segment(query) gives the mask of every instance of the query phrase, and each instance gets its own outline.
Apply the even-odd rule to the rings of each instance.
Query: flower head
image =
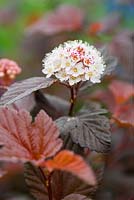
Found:
[[[102,57],[100,52],[94,47],[85,42],[84,42],[76,40],[74,41],[70,41],[66,42],[52,50],[52,52],[48,53],[43,60],[43,68],[42,72],[48,77],[54,76],[62,82],[66,81],[67,83],[68,81],[69,85],[73,85],[81,81],[85,81],[89,80],[94,83],[96,83],[100,82],[101,75],[102,75],[105,69],[106,65],[104,64],[103,57]]]
[[[0,79],[2,83],[2,84],[7,85],[8,85],[13,81],[11,80],[15,79],[16,75],[20,74],[21,70],[21,69],[16,62],[13,61],[5,58],[1,59],[0,60]]]

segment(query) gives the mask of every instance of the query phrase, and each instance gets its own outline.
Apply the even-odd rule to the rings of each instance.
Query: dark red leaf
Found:
[[[126,30],[122,31],[117,34],[116,34],[112,41],[110,45],[110,50],[112,54],[113,55],[117,57],[121,65],[121,67],[119,67],[119,69],[117,73],[118,77],[122,77],[121,78],[130,82],[134,81],[134,75],[133,77],[134,71],[134,53],[133,55],[134,49],[134,31],[132,30]]]
[[[80,179],[75,176],[74,176],[70,173],[65,172],[61,171],[54,171],[53,175],[52,179],[53,178],[52,182],[53,192],[56,200],[57,199],[61,199],[70,194],[75,193],[83,195],[90,197],[90,196],[94,196],[95,193],[97,188],[97,185],[95,186],[90,185]]]
[[[27,161],[36,162],[34,163],[38,164],[46,158],[53,156],[60,149],[62,145],[62,141],[58,138],[59,134],[58,128],[52,120],[44,111],[40,111],[40,113],[36,117],[34,122],[32,122],[32,118],[28,112],[24,110],[17,111],[12,109],[6,108],[1,108],[0,111],[0,145],[4,145],[4,146],[0,151],[0,160],[4,160],[13,161],[20,160],[24,162]]]
[[[122,104],[123,104],[129,100],[133,95],[134,97],[134,85],[128,83],[123,81],[115,80],[113,81],[112,81],[107,90],[98,90],[96,91],[91,95],[91,99],[103,102],[108,108],[112,113],[115,113],[117,108]]]
[[[100,101],[105,104],[108,109],[113,113],[116,107],[116,103],[113,95],[111,91],[107,90],[99,90],[95,91],[93,94],[92,93],[90,97],[92,100],[99,101]]]
[[[69,102],[67,102],[67,101],[60,98],[52,95],[44,94],[40,91],[36,91],[38,92],[35,92],[35,98],[34,98],[36,102],[36,104],[33,110],[32,111],[32,116],[35,116],[41,109],[45,110],[45,111],[48,115],[52,117],[52,119],[57,119],[57,118],[68,114],[69,106]]]
[[[67,196],[63,199],[61,200],[91,200],[91,199],[85,196],[77,194],[71,194]]]
[[[28,32],[35,32],[35,30],[39,32],[44,33],[48,35],[56,34],[61,32],[68,31],[75,31],[81,28],[83,21],[83,15],[82,11],[78,8],[73,6],[66,5],[62,5],[52,13],[50,13],[47,15],[46,15],[43,17],[33,25],[34,26],[29,27]]]
[[[39,168],[35,166],[30,163],[26,163],[24,166],[24,174],[25,180],[29,190],[30,190],[31,195],[36,199],[39,200],[48,200],[47,187],[46,189],[44,178]]]
[[[22,81],[18,82],[15,83],[11,85],[1,98],[0,101],[0,106],[11,104],[20,99],[29,95],[33,92],[43,88],[46,88],[53,84],[55,81],[55,80],[51,78],[39,77],[31,77],[33,78],[26,79]]]
[[[130,127],[128,126],[133,126],[134,128],[134,103],[127,103],[129,104],[122,105],[117,108],[115,114],[114,112],[113,117],[118,124],[119,122],[119,125],[127,127],[126,126]]]
[[[86,108],[88,109],[83,110],[79,116],[73,117],[61,117],[56,120],[56,123],[59,128],[61,137],[64,139],[66,137],[70,137],[72,140],[74,144],[80,145],[80,147],[86,148],[86,147],[90,149],[91,150],[99,152],[108,152],[110,147],[111,139],[110,127],[108,118],[105,116],[101,114],[103,114],[107,113],[107,111],[103,109],[92,109]]]
[[[24,109],[30,112],[32,111],[36,104],[34,93],[33,93],[29,95],[21,99],[20,99],[8,106],[10,108],[12,108],[16,110]]]
[[[91,186],[88,184],[87,184],[80,179],[70,173],[69,173],[62,171],[54,171],[51,177],[51,188],[52,186],[53,199],[56,200],[62,199],[66,196],[70,194],[75,193],[88,196],[89,197],[94,194],[97,188],[97,186]],[[42,200],[48,200],[47,191],[46,184],[45,186],[44,178],[39,168],[35,166],[30,163],[26,163],[25,166],[25,172],[24,170],[25,179],[31,194],[32,194],[35,199]]]
[[[69,172],[75,175],[80,178],[86,182],[91,185],[95,185],[96,184],[96,180],[92,170],[91,169],[85,162],[82,158],[82,157],[77,155],[72,152],[67,150],[64,150],[59,153],[52,159],[45,162],[40,165],[46,167],[50,172],[54,170],[60,170]]]
[[[119,104],[125,103],[130,97],[134,96],[134,85],[128,83],[123,81],[115,80],[109,85],[109,90],[113,93],[116,103]]]
[[[0,178],[2,178],[7,172],[3,170],[0,169]]]

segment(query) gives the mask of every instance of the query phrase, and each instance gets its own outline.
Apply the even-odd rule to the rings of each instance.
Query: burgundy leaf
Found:
[[[40,113],[36,117],[34,122],[32,122],[32,118],[28,112],[24,110],[17,111],[12,109],[6,108],[1,108],[0,111],[0,145],[4,145],[4,146],[0,151],[0,160],[4,160],[13,161],[20,160],[24,162],[26,161],[30,161],[34,162],[38,164],[43,160],[54,155],[60,149],[62,145],[62,141],[58,138],[59,134],[58,128],[52,120],[44,111],[40,111]]]
[[[44,178],[39,168],[35,166],[30,163],[26,163],[24,166],[24,174],[25,180],[29,190],[30,190],[31,195],[36,199],[41,200],[48,200],[47,187],[46,189]]]
[[[0,178],[4,176],[7,172],[3,170],[0,169]]]
[[[119,104],[125,103],[130,97],[134,96],[134,85],[128,83],[123,81],[115,80],[109,85],[109,90],[113,93],[116,103]]]
[[[63,199],[61,200],[91,200],[91,199],[85,196],[77,194],[71,194],[67,196]]]
[[[61,117],[56,120],[56,123],[59,128],[60,132],[60,134],[62,138],[69,137],[71,138],[74,144],[80,145],[80,147],[86,148],[86,147],[92,150],[99,152],[105,152],[109,151],[111,141],[111,137],[109,121],[108,118],[103,115],[100,115],[106,113],[107,111],[103,109],[96,109],[92,110],[88,109],[86,110],[78,116],[74,117]]]
[[[96,180],[92,170],[91,169],[85,162],[82,158],[82,157],[77,155],[72,152],[67,150],[64,150],[62,151],[56,155],[53,159],[46,161],[40,165],[43,167],[43,166],[47,168],[50,172],[54,170],[60,170],[69,172],[75,175],[80,178],[86,182],[91,185],[95,185],[96,184]]]
[[[112,92],[111,91],[107,89],[108,90],[98,90],[91,94],[90,98],[93,100],[97,101],[101,102],[100,101],[106,105],[106,106],[110,111],[111,112],[113,113],[116,108],[116,102]]]
[[[24,109],[30,112],[33,110],[36,104],[34,93],[33,93],[29,95],[21,99],[20,99],[8,106],[10,108],[12,108],[16,110]],[[38,111],[39,112],[41,109]]]
[[[72,6],[66,5],[62,5],[52,13],[49,13],[43,17],[33,25],[30,28],[29,26],[28,32],[34,32],[35,30],[39,32],[44,33],[48,35],[56,34],[60,32],[69,31],[75,31],[81,28],[82,26],[83,21],[83,17],[84,17],[82,12],[79,8]]]
[[[53,84],[55,81],[55,80],[50,78],[48,79],[44,77],[32,77],[34,78],[30,78],[19,82],[17,82],[11,85],[1,98],[0,103],[0,105],[7,105],[13,103],[18,100],[26,96],[27,96],[33,92],[43,88],[46,88]]]
[[[51,177],[51,185],[52,189],[53,197],[54,200],[58,200],[62,199],[66,196],[70,194],[75,193],[83,195],[85,195],[88,197],[89,197],[95,194],[97,187],[98,186],[92,186],[88,184],[87,184],[80,179],[70,173],[63,171],[56,171],[58,170],[54,171]],[[32,194],[35,199],[42,200],[48,200],[46,184],[45,183],[44,178],[39,168],[35,166],[30,163],[26,163],[25,166],[25,172],[24,170],[25,179],[31,194]]]
[[[113,39],[111,43],[109,48],[112,54],[113,55],[117,57],[121,65],[121,66],[117,73],[118,77],[120,77],[125,80],[128,80],[130,82],[134,81],[134,75],[133,77],[134,71],[134,37],[134,31],[132,30],[125,30],[120,32],[119,32]]]
[[[112,113],[115,113],[117,108],[122,104],[123,104],[129,100],[130,98],[134,96],[134,85],[126,82],[117,80],[113,80],[110,84],[107,90],[98,90],[94,92],[91,96],[91,99],[103,102],[108,108]]]
[[[52,119],[57,119],[57,118],[68,114],[69,106],[69,102],[67,102],[67,101],[55,96],[42,93],[41,91],[36,91],[35,94],[35,98],[36,104],[33,110],[32,111],[32,116],[35,116],[41,109],[45,110],[48,115],[52,117]]]
[[[118,107],[115,112],[114,111],[113,117],[117,123],[121,126],[129,127],[132,126],[134,127],[134,103],[129,103],[124,105],[118,106]]]

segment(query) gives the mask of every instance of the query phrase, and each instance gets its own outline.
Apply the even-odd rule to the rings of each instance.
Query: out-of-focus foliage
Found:
[[[118,6],[117,8],[109,3],[108,0],[99,0],[101,1],[93,0],[86,0],[82,1],[72,0],[51,0],[53,1],[47,0],[38,0],[38,2],[35,0],[18,0],[20,1],[14,0],[11,1],[7,0],[1,0],[0,3],[0,46],[1,44],[0,52],[1,56],[5,56],[6,55],[11,57],[17,57],[16,56],[18,49],[18,45],[21,41],[23,36],[23,32],[26,27],[32,24],[36,21],[44,14],[54,9],[60,5],[64,3],[65,4],[77,6],[84,10],[84,12],[86,16],[86,21],[91,23],[97,21],[101,22],[107,13],[107,7],[112,6],[111,13],[114,7],[117,12],[118,10]],[[106,41],[110,39],[110,36],[106,35],[102,35],[101,38],[102,40]],[[82,33],[79,37],[81,37],[92,41],[92,39],[87,37],[86,35]],[[134,20],[126,20],[131,22],[129,26],[131,28],[134,26],[133,21]],[[129,14],[129,10],[127,10],[125,16]],[[123,21],[123,25],[128,26],[128,23],[124,23]],[[123,7],[125,13],[125,7],[124,8]],[[120,13],[122,9],[118,12]]]
[[[1,99],[1,105],[13,103],[9,107],[17,110],[24,108],[30,112],[33,117],[42,109],[46,111],[54,120],[58,118],[60,124],[70,132],[61,136],[64,141],[63,147],[83,155],[83,151],[82,146],[88,142],[89,149],[84,148],[84,156],[87,162],[90,162],[95,170],[98,183],[102,184],[100,190],[96,192],[96,187],[90,187],[77,178],[69,174],[62,172],[54,172],[54,178],[53,187],[56,198],[67,199],[73,200],[75,198],[86,199],[90,197],[97,200],[134,200],[134,165],[133,154],[134,139],[133,135],[134,131],[134,58],[134,0],[37,0],[0,0],[0,58],[8,58],[17,61],[18,65],[22,67],[22,77],[31,77],[29,79],[13,84]],[[41,60],[45,53],[50,51],[54,47],[69,39],[81,39],[95,45],[98,49],[103,46],[107,46],[104,56],[107,65],[113,65],[114,60],[113,55],[118,59],[118,67],[115,61],[116,68],[110,76],[105,77],[101,84],[93,85],[86,83],[81,88],[79,101],[76,102],[75,109],[76,116],[72,119],[76,122],[75,128],[69,120],[66,125],[65,121],[71,118],[67,118],[70,102],[65,100],[69,97],[66,87],[62,88],[57,82],[54,86],[54,80],[46,81],[45,77],[39,78],[31,78],[32,76],[41,74]],[[25,185],[22,175],[22,169],[19,164],[4,164],[0,162],[0,196],[1,200],[31,200]],[[39,190],[41,196],[44,200],[44,186],[41,181],[38,169],[29,165],[25,170],[29,172],[26,179],[29,181],[31,189],[37,194]],[[105,127],[105,120],[107,116],[111,119],[112,143],[111,153],[106,156],[101,153],[92,152],[93,149],[99,151],[104,147],[109,147],[110,139],[109,129]],[[97,108],[101,111],[100,106],[107,108],[109,113],[105,113],[106,117],[90,112]],[[2,88],[0,82],[0,97],[8,88]],[[83,106],[85,100],[89,106],[90,113],[86,107]],[[105,164],[107,164],[103,181],[102,178]],[[77,20],[79,26],[76,26],[75,16],[79,16]],[[45,87],[45,93],[37,90]],[[90,100],[99,102],[99,106]],[[82,132],[77,131],[77,127],[81,128]],[[58,191],[59,187],[60,183],[62,191]],[[82,112],[88,113],[83,117]],[[46,88],[52,84],[51,89]],[[53,158],[51,166],[55,163]],[[105,133],[101,133],[105,128]],[[68,139],[68,135],[73,136]],[[73,20],[69,20],[72,16]],[[106,56],[110,53],[110,57]],[[79,132],[79,137],[76,136]],[[77,134],[74,134],[76,130]]]

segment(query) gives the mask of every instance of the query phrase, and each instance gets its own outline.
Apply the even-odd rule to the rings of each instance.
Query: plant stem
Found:
[[[70,103],[69,116],[72,116],[73,114],[73,110],[75,101],[74,88],[72,86],[70,89],[71,94]]]
[[[75,103],[79,89],[81,85],[81,82],[80,82],[76,84],[77,85],[71,86],[67,83],[59,83],[65,86],[70,89],[71,96],[70,101],[70,106],[68,115],[71,116],[73,116],[73,111]]]
[[[73,87],[70,87],[71,96],[70,101],[70,107],[69,112],[69,116],[73,116],[73,111],[77,96],[80,84],[78,83],[75,87],[71,86]]]
[[[44,184],[46,187],[48,191],[48,196],[49,200],[52,200],[52,194],[51,181],[51,174],[50,174],[47,176],[46,177],[43,170],[40,166],[39,169],[41,173],[44,180]]]

